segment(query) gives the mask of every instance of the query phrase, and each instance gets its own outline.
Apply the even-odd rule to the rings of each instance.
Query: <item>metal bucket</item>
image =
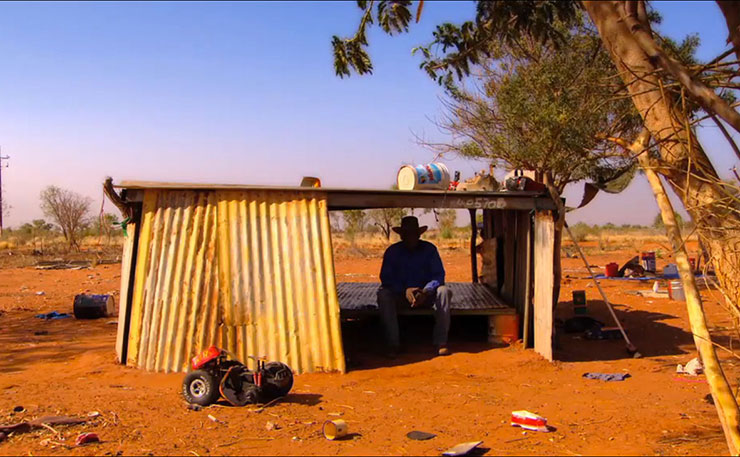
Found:
[[[74,299],[74,314],[76,319],[94,319],[109,316],[115,314],[115,302],[112,295],[97,295],[77,294]]]
[[[406,165],[400,168],[397,177],[397,185],[399,190],[448,190],[450,182],[450,174],[445,164],[434,162],[424,165],[418,165],[416,166]]]
[[[685,301],[685,295],[682,283],[681,281],[669,281],[669,297],[674,300],[681,301]]]

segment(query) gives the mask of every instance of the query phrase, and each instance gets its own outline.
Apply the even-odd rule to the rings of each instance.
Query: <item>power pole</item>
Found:
[[[2,236],[3,226],[3,219],[4,207],[2,201],[2,170],[5,166],[6,169],[8,165],[3,166],[2,160],[8,160],[10,156],[3,156],[0,152],[0,236]]]

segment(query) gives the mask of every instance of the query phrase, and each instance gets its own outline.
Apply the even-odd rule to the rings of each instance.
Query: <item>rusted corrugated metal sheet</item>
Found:
[[[190,357],[211,344],[220,345],[247,363],[249,356],[261,356],[287,363],[297,372],[345,370],[326,201],[322,193],[260,191],[252,190],[225,191],[159,190],[146,190],[143,203],[129,337],[128,363],[156,371],[183,371]]]

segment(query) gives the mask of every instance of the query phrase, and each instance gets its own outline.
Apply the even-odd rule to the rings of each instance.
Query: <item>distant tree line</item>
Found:
[[[104,213],[98,216],[92,216],[91,207],[92,200],[75,192],[54,186],[48,186],[40,193],[40,206],[46,219],[36,219],[21,225],[15,229],[9,228],[5,230],[4,236],[14,236],[29,239],[37,239],[44,240],[56,237],[63,236],[69,248],[79,250],[81,240],[87,236],[105,236],[110,237],[120,224],[116,215],[109,213]]]

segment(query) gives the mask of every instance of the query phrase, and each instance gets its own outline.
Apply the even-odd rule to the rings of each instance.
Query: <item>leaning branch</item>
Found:
[[[666,55],[664,51],[659,47],[647,29],[638,21],[636,14],[628,12],[624,16],[625,23],[629,28],[638,44],[647,55],[650,60],[664,69],[681,82],[693,99],[703,107],[708,112],[716,114],[740,133],[740,113],[734,110],[710,88],[705,85],[700,81],[695,80],[683,65]]]

